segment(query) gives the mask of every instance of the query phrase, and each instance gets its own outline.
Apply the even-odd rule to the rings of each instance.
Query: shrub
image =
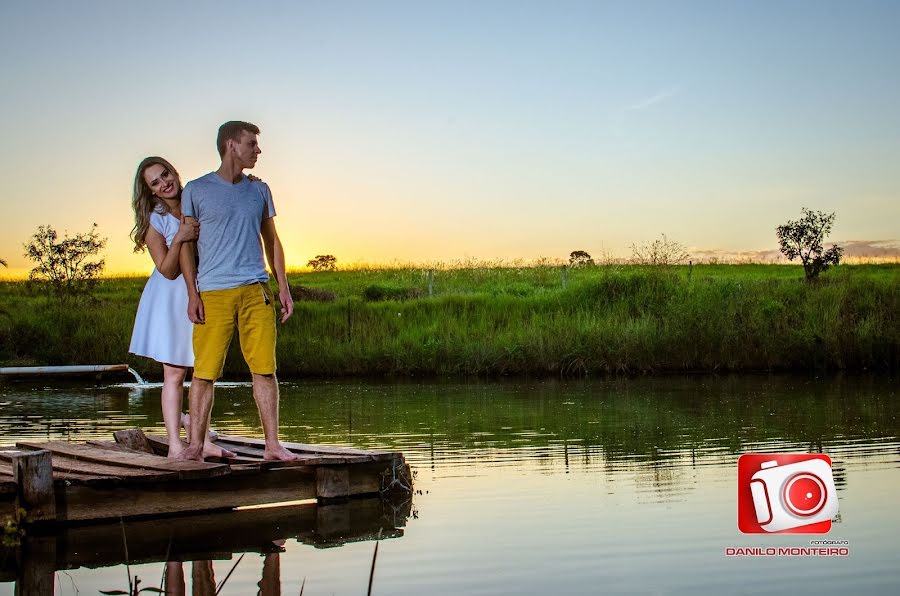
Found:
[[[66,235],[60,240],[56,231],[50,226],[40,226],[30,241],[24,245],[25,251],[24,255],[36,264],[29,274],[29,283],[43,285],[62,300],[90,293],[96,285],[105,266],[105,260],[91,261],[105,246],[108,239],[98,236],[96,222],[89,233],[78,233],[73,237]]]
[[[336,300],[336,294],[332,291],[306,287],[304,286],[292,286],[290,290],[292,297],[295,301],[305,301],[328,302]]]
[[[372,302],[390,300],[406,300],[420,298],[424,295],[423,289],[412,287],[402,287],[376,284],[366,287],[363,293],[363,298],[367,301]]]

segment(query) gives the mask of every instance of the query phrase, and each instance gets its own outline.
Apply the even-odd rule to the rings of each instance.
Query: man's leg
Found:
[[[204,443],[207,436],[210,416],[214,399],[214,381],[207,379],[195,377],[192,378],[189,395],[189,412],[191,421],[190,432],[190,445],[178,455],[178,459],[202,460]]]
[[[254,284],[242,288],[241,304],[236,315],[242,352],[252,374],[254,395],[264,432],[266,444],[264,459],[291,461],[299,458],[281,445],[278,439],[279,421],[279,392],[276,374],[275,346],[277,333],[275,319],[274,300],[269,291],[268,287],[262,284]]]
[[[300,457],[292,453],[282,446],[278,438],[279,424],[279,388],[275,374],[265,375],[253,373],[252,377],[253,381],[253,392],[265,436],[265,446],[264,459],[290,461],[298,459]]]
[[[178,458],[199,460],[206,456],[222,454],[204,450],[214,398],[214,381],[221,376],[227,351],[233,335],[235,311],[239,297],[239,292],[232,290],[216,290],[201,292],[205,313],[205,323],[195,325],[193,333],[194,369],[189,396],[190,406],[190,445]]]

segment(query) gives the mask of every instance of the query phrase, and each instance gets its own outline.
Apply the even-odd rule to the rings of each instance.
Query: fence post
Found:
[[[562,289],[565,290],[567,286],[567,273],[568,267],[564,266],[563,265],[561,273]]]
[[[428,294],[429,298],[433,296],[433,270],[429,269],[427,273]]]
[[[47,450],[22,452],[12,455],[13,478],[17,485],[16,502],[16,507],[26,510],[26,522],[51,521],[56,520],[56,504],[52,474],[52,465],[51,452]]]

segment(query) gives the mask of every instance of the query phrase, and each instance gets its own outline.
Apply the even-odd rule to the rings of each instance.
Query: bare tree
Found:
[[[636,264],[647,265],[673,265],[681,263],[688,259],[689,255],[686,251],[685,247],[676,241],[668,239],[666,235],[662,234],[660,238],[650,242],[643,242],[639,245],[633,244],[631,246],[632,254],[631,261]]]

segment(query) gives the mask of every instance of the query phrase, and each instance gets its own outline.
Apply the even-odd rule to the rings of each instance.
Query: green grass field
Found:
[[[820,370],[832,369],[894,371],[900,363],[900,264],[843,265],[824,274],[816,284],[805,283],[800,266],[770,265],[705,265],[662,268],[616,265],[570,269],[555,267],[476,267],[433,271],[429,296],[429,272],[416,268],[291,273],[291,285],[334,293],[334,300],[326,302],[298,301],[294,318],[279,330],[279,373],[284,378],[305,376],[394,375],[584,375],[653,373],[679,371]],[[103,279],[92,298],[66,304],[28,289],[24,282],[0,282],[0,362],[3,366],[24,365],[129,363],[144,376],[159,377],[159,365],[127,353],[134,313],[145,278],[122,277]],[[235,341],[226,366],[226,378],[241,378],[247,374]]]

